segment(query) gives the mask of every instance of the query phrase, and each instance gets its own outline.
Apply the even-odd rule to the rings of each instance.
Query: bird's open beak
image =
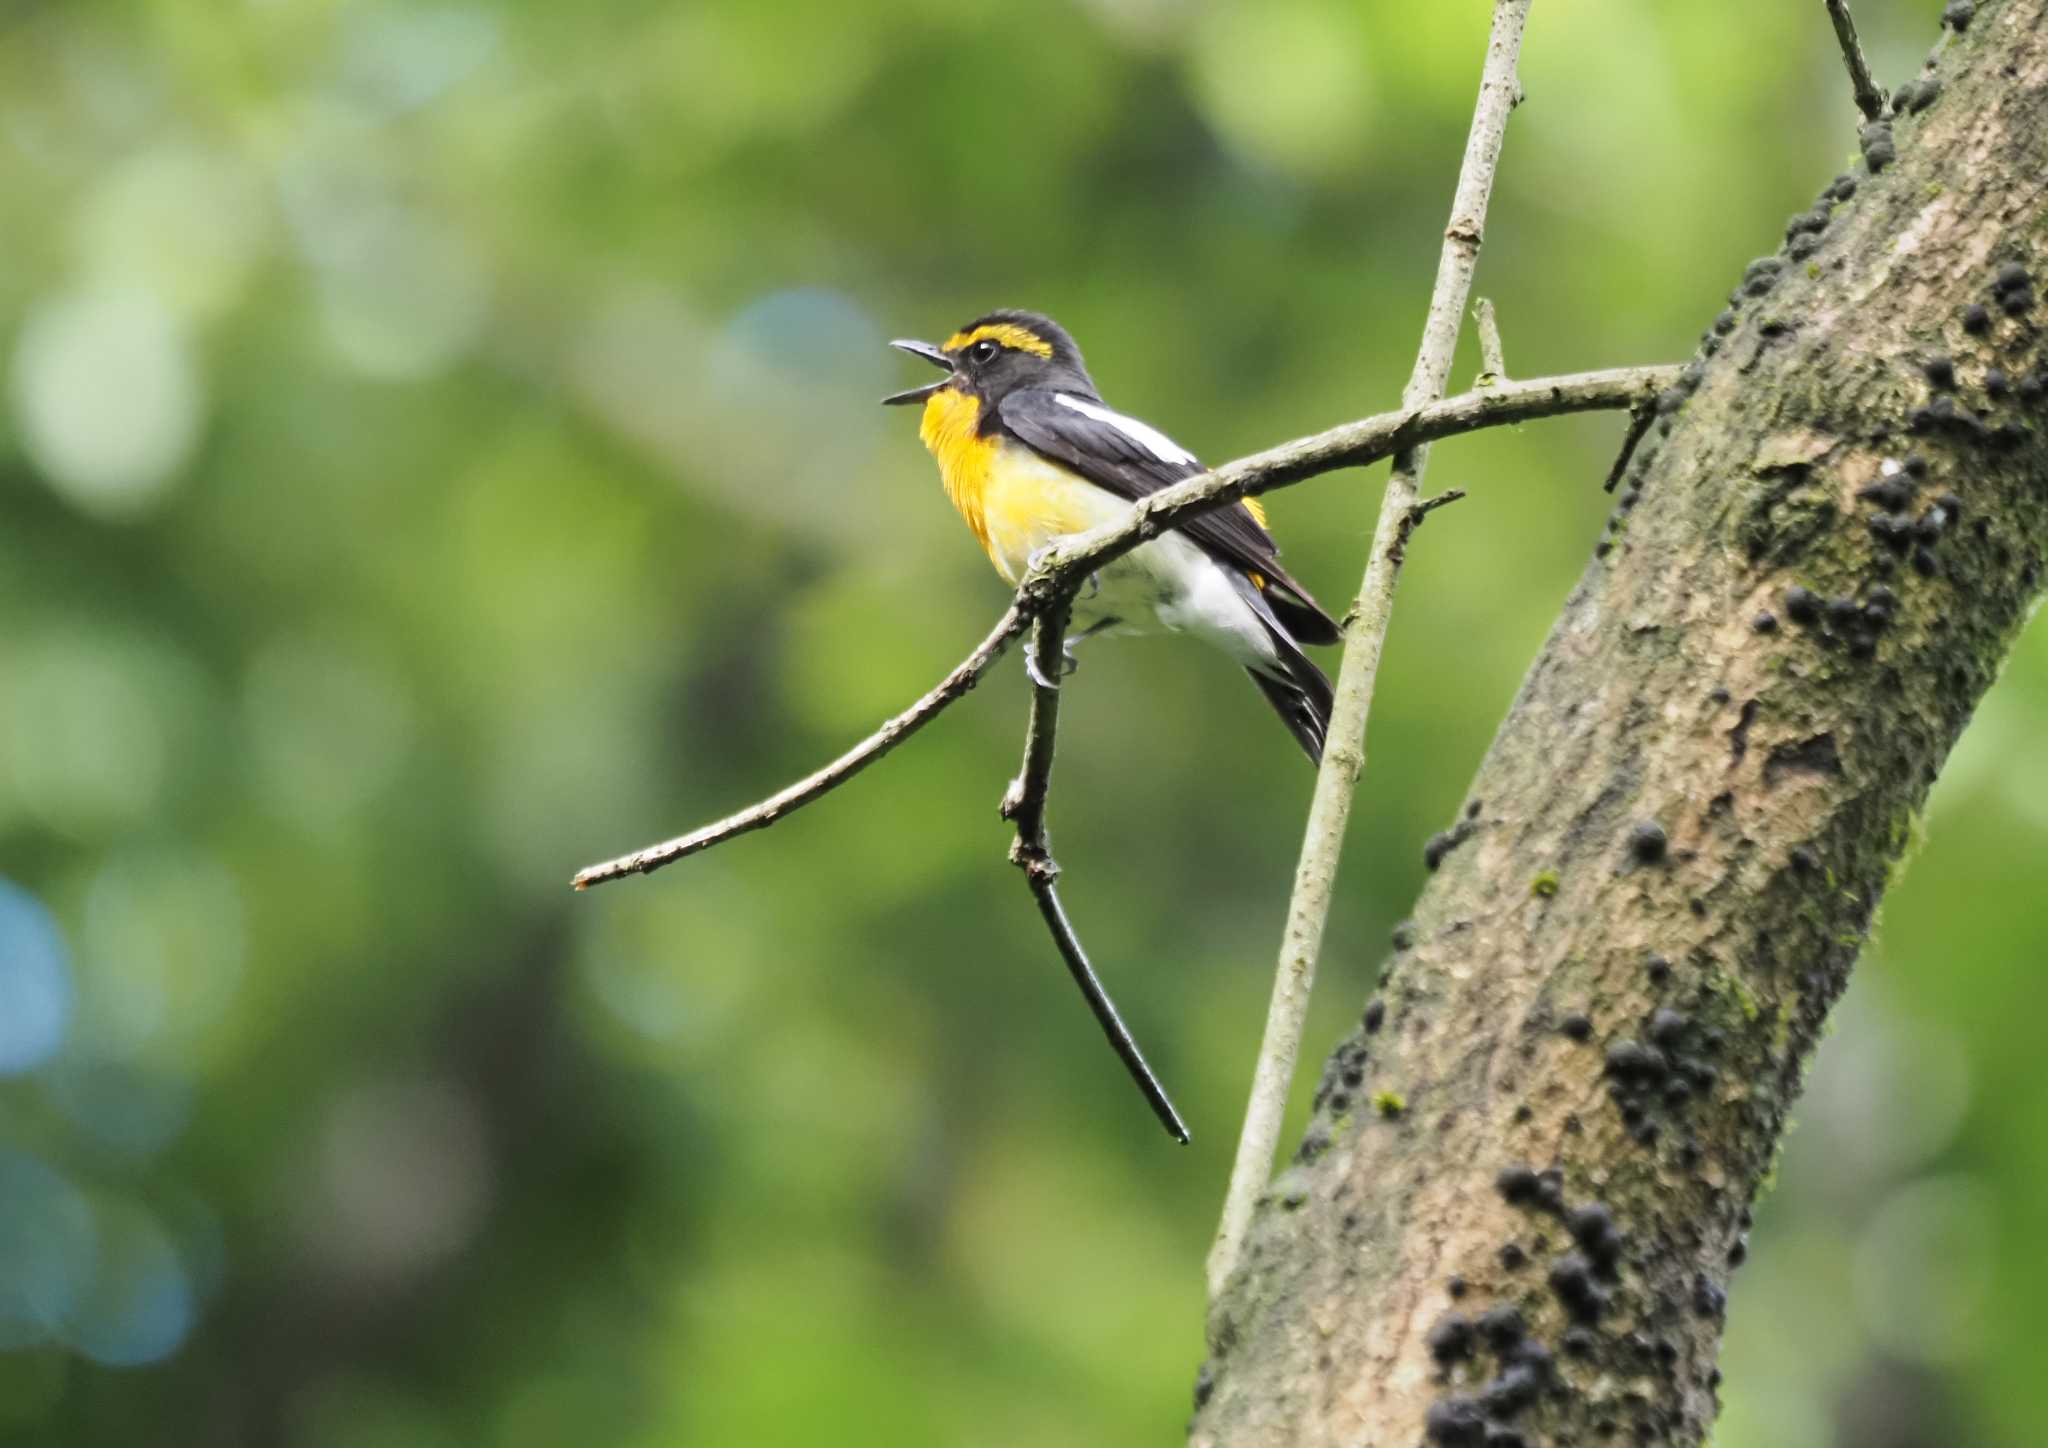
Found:
[[[902,405],[922,402],[952,382],[953,359],[937,346],[922,341],[898,339],[891,342],[890,346],[923,358],[949,371],[949,376],[937,382],[890,395],[882,399],[883,405]]]

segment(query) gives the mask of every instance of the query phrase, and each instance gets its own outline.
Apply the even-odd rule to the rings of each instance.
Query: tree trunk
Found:
[[[2048,531],[2048,355],[2039,338],[2048,279],[2048,0],[1985,0],[1932,69],[1899,97],[1899,118],[1863,133],[1864,164],[1794,223],[1778,256],[1754,263],[1630,466],[1610,526],[1487,756],[1362,1022],[1329,1060],[1300,1152],[1263,1201],[1241,1266],[1214,1307],[1192,1438],[1197,1445],[1699,1443],[1713,1420],[1726,1286],[1810,1051],[1846,980],[1927,790],[2038,592]]]

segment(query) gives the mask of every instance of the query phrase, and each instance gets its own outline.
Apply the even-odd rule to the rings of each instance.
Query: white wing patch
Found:
[[[1199,466],[1195,456],[1156,429],[1143,422],[1116,412],[1106,407],[1062,393],[1056,393],[1055,402],[1116,430],[1159,460],[1170,464]]]

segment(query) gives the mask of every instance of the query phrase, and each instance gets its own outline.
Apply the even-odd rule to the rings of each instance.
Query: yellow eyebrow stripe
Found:
[[[963,349],[979,341],[992,340],[1003,346],[1049,359],[1054,355],[1052,346],[1026,327],[1012,323],[991,323],[954,335],[943,344],[943,350],[953,352]]]

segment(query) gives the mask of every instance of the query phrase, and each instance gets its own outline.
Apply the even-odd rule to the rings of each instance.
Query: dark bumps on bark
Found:
[[[1470,1355],[1474,1340],[1474,1330],[1471,1323],[1459,1313],[1448,1313],[1427,1334],[1427,1344],[1437,1363],[1447,1366]]]
[[[1541,1381],[1535,1369],[1527,1364],[1512,1364],[1482,1390],[1481,1401],[1483,1408],[1495,1417],[1505,1419],[1517,1416],[1534,1402],[1541,1388]]]
[[[1538,1199],[1538,1175],[1533,1169],[1525,1165],[1515,1165],[1502,1169],[1497,1175],[1495,1181],[1496,1190],[1505,1201],[1512,1205],[1530,1205]]]
[[[1603,1203],[1590,1202],[1573,1209],[1567,1219],[1567,1228],[1590,1261],[1603,1271],[1611,1271],[1620,1258],[1623,1242],[1610,1210]]]
[[[1604,1295],[1594,1280],[1591,1265],[1583,1255],[1575,1252],[1558,1259],[1553,1265],[1548,1275],[1549,1284],[1568,1314],[1578,1323],[1596,1322],[1605,1306]]]
[[[1668,1051],[1676,1048],[1689,1024],[1687,1017],[1681,1013],[1668,1007],[1659,1007],[1652,1015],[1649,1027],[1649,1035],[1658,1046]]]
[[[1621,1040],[1610,1046],[1605,1056],[1605,1070],[1607,1075],[1624,1082],[1650,1083],[1661,1079],[1666,1073],[1666,1065],[1662,1053],[1632,1040]]]
[[[1482,1448],[1486,1435],[1485,1414],[1476,1400],[1462,1396],[1443,1400],[1431,1405],[1425,1418],[1425,1430],[1430,1442],[1450,1448]]]
[[[1497,1353],[1506,1353],[1520,1344],[1526,1335],[1526,1324],[1521,1312],[1511,1305],[1502,1305],[1491,1310],[1480,1319],[1478,1326],[1479,1333]]]

